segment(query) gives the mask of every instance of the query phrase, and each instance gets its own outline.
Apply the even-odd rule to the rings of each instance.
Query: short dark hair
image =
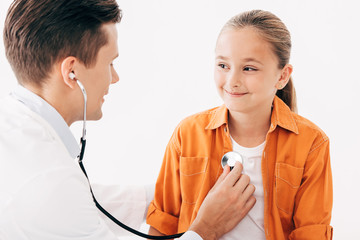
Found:
[[[14,0],[9,9],[6,17],[3,35],[6,55],[9,62],[20,84],[29,83],[37,86],[41,86],[52,70],[53,65],[57,62],[69,56],[73,56],[77,58],[88,67],[96,62],[96,58],[100,48],[107,44],[108,38],[106,32],[101,29],[102,25],[108,23],[116,23],[120,22],[122,15],[116,0]]]

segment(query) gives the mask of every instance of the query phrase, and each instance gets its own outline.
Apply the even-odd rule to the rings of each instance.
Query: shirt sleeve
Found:
[[[298,239],[317,240],[325,240],[332,239],[332,228],[330,224],[333,199],[332,182],[332,176],[330,163],[329,144],[328,138],[322,140],[319,144],[314,145],[308,156],[308,157],[304,170],[303,179],[295,199],[295,204],[293,220],[295,225],[295,230],[291,232],[289,239],[294,240]]]
[[[171,138],[167,146],[162,164],[155,188],[154,200],[150,204],[147,216],[147,223],[162,233],[168,235],[177,233],[178,229],[178,217],[180,212],[181,202],[181,198],[179,172],[179,159],[180,155],[178,134],[179,136],[179,128],[177,128]]]

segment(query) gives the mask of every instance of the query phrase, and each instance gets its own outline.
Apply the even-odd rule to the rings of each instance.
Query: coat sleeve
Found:
[[[168,235],[177,233],[178,227],[178,216],[180,215],[181,199],[179,169],[180,147],[180,128],[177,127],[170,140],[167,146],[160,171],[155,188],[154,200],[150,204],[147,216],[147,223],[162,233]]]
[[[34,178],[19,191],[17,196],[12,201],[13,207],[6,224],[7,228],[0,224],[0,234],[3,226],[4,227],[6,236],[10,239],[23,239],[19,236],[28,236],[24,239],[37,239],[41,240],[50,239],[59,239],[70,240],[74,239],[81,240],[94,240],[98,239],[111,240],[116,240],[117,238],[100,217],[98,212],[93,202],[86,179],[72,168],[64,168],[44,172]]]
[[[140,229],[142,223],[144,222],[147,211],[147,208],[149,204],[148,199],[153,199],[153,185],[141,186],[134,185],[126,186],[110,185],[106,185],[92,184],[92,188],[95,196],[100,204],[112,215],[123,223],[135,229]],[[131,235],[131,233],[127,231],[120,227],[109,219],[108,217],[101,213],[99,213],[108,227],[118,236]]]
[[[332,176],[330,163],[329,144],[328,138],[326,137],[314,144],[308,155],[307,161],[306,161],[301,185],[295,199],[295,207],[293,219],[295,226],[295,230],[291,232],[289,239],[296,240],[304,239],[309,240],[332,239],[332,233],[333,229],[330,225],[333,199],[332,180]]]

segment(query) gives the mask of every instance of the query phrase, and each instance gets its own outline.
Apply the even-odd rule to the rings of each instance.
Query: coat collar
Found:
[[[27,89],[19,85],[18,85],[16,89],[10,95],[17,100],[22,103],[35,113],[39,115],[49,123],[56,132],[60,138],[67,149],[69,153],[72,158],[76,158],[80,152],[80,148],[78,143],[75,139],[67,124],[61,115],[56,111],[57,110],[39,96]]]

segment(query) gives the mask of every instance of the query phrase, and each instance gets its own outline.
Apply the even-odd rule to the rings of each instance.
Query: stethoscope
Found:
[[[177,238],[181,237],[184,233],[174,234],[175,235],[158,236],[148,235],[138,231],[124,224],[118,220],[107,211],[99,204],[94,195],[91,187],[90,182],[89,183],[90,191],[92,195],[94,203],[98,209],[116,224],[121,227],[130,232],[144,238],[153,239],[170,239]],[[88,180],[89,181],[87,174],[85,170],[85,168],[82,162],[84,155],[86,143],[86,112],[87,100],[87,96],[85,88],[81,82],[77,79],[76,80],[76,81],[82,92],[84,100],[84,108],[83,125],[82,136],[80,140],[80,146],[81,148],[80,153],[78,157],[78,162],[80,166],[81,169]],[[75,75],[72,71],[69,75],[70,79],[75,80]]]
[[[144,238],[153,239],[170,239],[177,238],[181,237],[184,233],[174,234],[175,235],[158,236],[148,235],[138,231],[124,224],[118,220],[107,211],[99,204],[94,195],[91,186],[89,182],[90,191],[92,195],[94,203],[99,210],[116,224],[126,230],[134,234]],[[82,83],[76,78],[76,81],[82,92],[84,100],[84,108],[83,125],[82,136],[80,140],[80,145],[81,149],[78,158],[77,156],[80,167],[87,179],[89,181],[85,168],[82,162],[84,155],[86,143],[86,116],[87,96],[86,91]],[[243,158],[239,153],[231,151],[224,154],[221,160],[221,164],[223,168],[227,165],[229,165],[231,170],[235,165],[236,161],[243,163]],[[75,74],[72,71],[69,75],[70,79],[75,80]]]
[[[224,169],[227,164],[230,168],[231,171],[234,168],[235,164],[235,162],[240,162],[242,164],[244,163],[244,159],[242,155],[240,153],[233,151],[231,151],[224,154],[221,160],[221,165]]]

